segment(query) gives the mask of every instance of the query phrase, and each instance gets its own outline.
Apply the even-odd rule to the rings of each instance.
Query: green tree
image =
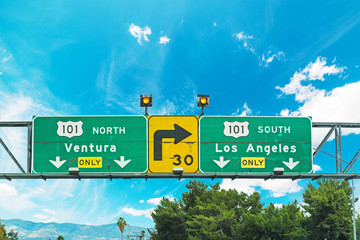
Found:
[[[218,184],[215,185],[210,185],[210,189],[202,193],[201,197],[197,197],[191,206],[190,205],[187,211],[187,219],[186,224],[188,228],[188,232],[190,237],[189,239],[231,239],[231,226],[236,223],[237,204],[238,192],[231,190],[229,191],[221,190]]]
[[[249,212],[244,213],[243,217],[240,221],[234,228],[234,235],[236,239],[261,239],[259,240],[267,239],[285,239],[283,240],[292,239],[306,239],[306,233],[302,226],[305,218],[298,205],[297,200],[295,202],[287,205],[280,208],[275,207],[275,205],[271,203],[268,207],[264,208],[260,214],[253,214]]]
[[[227,190],[221,190],[219,183],[207,186],[200,182],[192,181],[186,187],[190,190],[184,193],[182,198],[184,202],[184,209],[188,209],[186,213],[187,219],[186,223],[189,235],[189,239],[234,239],[234,237],[237,233],[234,227],[240,220],[243,217],[244,213],[259,214],[261,211],[263,204],[260,203],[260,195],[257,193],[250,195],[243,193],[238,193],[235,189]]]
[[[7,234],[5,229],[5,225],[1,224],[1,219],[0,221],[0,240],[8,240]]]
[[[1,224],[1,219],[0,222],[0,240],[18,240],[18,232],[14,232],[12,229],[9,233],[6,232],[5,225]]]
[[[296,200],[296,202],[280,207],[282,208],[276,208],[272,203],[266,208],[265,208],[263,213],[264,219],[264,228],[267,238],[275,240],[276,239],[282,239],[286,240],[295,239],[306,239],[306,233],[302,225],[304,221],[304,215],[301,211]]]
[[[64,237],[60,235],[60,236],[57,237],[57,240],[64,240]]]
[[[177,201],[172,201],[164,198],[152,214],[155,224],[156,231],[151,233],[153,240],[174,239],[180,239],[193,240],[197,239],[208,240],[253,239],[259,240],[292,239],[297,240],[326,239],[331,240],[352,239],[352,220],[351,189],[347,181],[329,180],[319,180],[317,189],[310,182],[303,195],[305,212],[301,211],[297,201],[278,207],[271,203],[268,207],[264,208],[260,201],[260,195],[256,193],[250,195],[232,190],[221,190],[219,184],[206,186],[203,182],[191,181],[185,186],[189,189],[182,194],[182,198]],[[358,227],[360,224],[360,217],[358,217]]]
[[[145,231],[143,229],[141,232],[141,239],[144,239],[145,235]]]
[[[322,179],[316,182],[320,186],[317,188],[310,183],[309,183],[303,195],[304,203],[303,207],[309,215],[305,223],[305,229],[308,233],[308,239],[332,239],[336,240],[341,239],[352,239],[352,209],[351,198],[352,190],[347,181]]]
[[[234,235],[237,230],[233,228],[239,221],[243,214],[248,212],[254,214],[260,213],[263,205],[260,202],[260,196],[257,192],[249,196],[244,193],[239,194],[236,190],[221,190],[219,184],[211,185],[206,185],[202,182],[194,181],[190,181],[186,186],[188,190],[182,194],[182,198],[178,201],[171,201],[168,199],[163,199],[158,207],[152,214],[155,225],[156,232],[152,234],[152,239],[156,240],[171,239],[210,239],[225,240],[230,239],[234,239]]]
[[[121,230],[122,238],[123,240],[123,234],[125,227],[127,224],[124,218],[120,217],[119,217],[117,221],[117,227],[118,225],[120,232]]]
[[[358,212],[356,215],[356,238],[359,239],[360,239],[360,215]]]
[[[12,229],[7,235],[9,240],[18,240],[18,232],[14,232]]]
[[[187,234],[185,222],[185,215],[180,204],[176,200],[172,201],[166,198],[163,198],[157,208],[151,214],[155,224],[156,231],[151,233],[152,239],[157,240],[165,240],[170,239],[179,240],[183,240],[187,239]]]

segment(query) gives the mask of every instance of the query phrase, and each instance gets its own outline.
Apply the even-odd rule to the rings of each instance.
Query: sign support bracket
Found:
[[[0,142],[3,147],[5,150],[15,163],[22,173],[25,173],[24,169],[22,167],[19,162],[18,162],[14,156],[8,148],[1,138],[0,137]]]

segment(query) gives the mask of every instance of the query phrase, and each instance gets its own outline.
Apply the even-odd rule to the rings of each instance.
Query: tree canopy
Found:
[[[122,235],[122,240],[123,238],[123,234],[125,227],[127,224],[126,220],[122,217],[119,217],[117,221],[117,225],[119,229],[120,230]]]
[[[261,203],[260,194],[256,192],[252,194],[239,193],[235,190],[227,190],[221,189],[219,184],[207,185],[198,181],[191,181],[186,185],[187,189],[179,200],[170,200],[164,197],[158,206],[151,214],[155,224],[155,231],[150,235],[153,240],[173,239],[178,240],[189,240],[202,239],[206,240],[255,239],[266,240],[285,239],[352,239],[352,222],[351,189],[347,181],[329,180],[317,181],[318,188],[310,183],[305,190],[303,197],[304,201],[302,205],[295,201],[279,207],[271,203],[266,207]]]
[[[309,239],[351,239],[353,235],[352,230],[352,203],[351,199],[352,195],[352,190],[347,181],[343,181],[322,179],[316,182],[319,186],[317,189],[313,184],[309,183],[303,195],[304,203],[303,208],[309,215],[305,224],[305,228],[310,234],[308,236]]]
[[[12,229],[9,233],[6,232],[5,225],[2,224],[0,219],[0,240],[18,240],[18,232],[14,232]]]

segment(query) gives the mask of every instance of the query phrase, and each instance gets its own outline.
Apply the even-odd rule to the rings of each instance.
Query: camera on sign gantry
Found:
[[[204,115],[204,107],[209,107],[209,95],[198,95],[197,98],[197,106],[200,107],[201,107],[201,115]]]
[[[147,111],[147,107],[151,107],[152,105],[152,95],[150,94],[146,94],[148,95],[140,95],[140,105],[141,107],[145,107],[145,115],[148,115]]]

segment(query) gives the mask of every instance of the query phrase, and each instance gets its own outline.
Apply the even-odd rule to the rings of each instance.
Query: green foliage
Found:
[[[286,240],[337,239],[352,239],[352,224],[351,189],[347,181],[327,180],[317,181],[319,188],[309,184],[303,195],[305,212],[301,211],[300,207],[297,201],[278,207],[271,203],[268,207],[263,208],[263,204],[260,203],[260,196],[257,192],[250,195],[232,190],[221,190],[219,184],[206,186],[203,182],[191,181],[186,186],[188,190],[183,193],[181,199],[173,201],[163,198],[160,204],[152,214],[155,224],[156,231],[151,233],[152,239],[157,240],[173,239],[178,240],[228,240],[232,239],[247,240],[274,240],[281,239]],[[360,216],[358,216],[358,228],[360,233]]]
[[[329,180],[322,179],[317,182],[320,187],[316,188],[310,183],[308,186],[303,195],[304,203],[303,207],[309,215],[305,223],[305,229],[309,232],[308,239],[352,239],[352,211],[351,198],[352,190],[347,181]]]
[[[359,239],[360,239],[360,214],[356,214],[356,238]]]
[[[305,239],[306,233],[302,227],[302,223],[304,220],[304,214],[301,212],[297,202],[295,202],[287,205],[280,208],[276,208],[272,203],[267,207],[259,214],[253,214],[249,212],[244,214],[243,219],[237,225],[234,229],[235,235],[237,239],[301,239]]]
[[[191,181],[186,186],[188,191],[184,192],[180,201],[172,201],[164,198],[156,210],[151,214],[155,223],[156,233],[152,235],[152,239],[156,240],[161,239],[187,239],[191,240],[196,239],[215,239],[222,240],[233,239],[234,232],[233,228],[244,213],[249,212],[253,214],[260,213],[263,205],[260,202],[260,196],[257,192],[249,196],[244,193],[239,194],[236,190],[220,190],[219,184],[206,186],[203,182]]]
[[[57,237],[57,240],[64,240],[64,237],[60,235],[60,236]]]
[[[207,186],[197,182],[190,182],[187,186],[190,192],[185,192],[183,195],[187,218],[186,224],[188,228],[189,239],[232,239],[232,227],[237,223],[240,216],[245,212],[250,211],[258,214],[263,206],[256,200],[261,200],[257,193],[249,197],[245,194],[240,194],[234,190],[220,190],[219,184]],[[197,196],[192,196],[193,193],[201,193]],[[191,204],[187,204],[189,199],[191,199]]]
[[[7,235],[9,240],[18,240],[18,232],[14,232],[12,229]]]
[[[8,240],[5,228],[5,225],[1,224],[1,219],[0,222],[0,240]]]
[[[123,234],[125,227],[127,224],[127,223],[123,217],[119,217],[117,221],[117,225],[122,235],[122,240],[123,238]]]
[[[14,232],[12,229],[9,233],[6,232],[5,225],[1,224],[1,219],[0,222],[0,240],[18,240],[18,232]]]
[[[180,240],[187,239],[187,236],[185,222],[185,216],[183,211],[180,205],[177,201],[171,201],[167,198],[163,198],[160,203],[157,209],[154,210],[151,214],[155,224],[156,232],[151,232],[152,239],[157,240],[165,240],[169,239]]]

